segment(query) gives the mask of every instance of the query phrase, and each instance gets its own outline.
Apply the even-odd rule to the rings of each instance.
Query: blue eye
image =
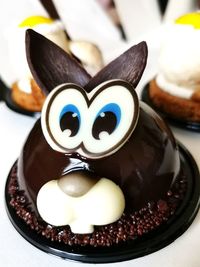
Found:
[[[100,135],[103,131],[103,133],[112,134],[119,124],[121,120],[121,110],[119,106],[115,103],[110,103],[106,105],[98,112],[98,113],[94,122],[92,130],[92,133],[95,139],[101,139]]]
[[[68,130],[69,136],[71,137],[75,136],[78,132],[80,127],[81,121],[80,113],[78,109],[75,105],[71,104],[67,104],[62,110],[59,116],[59,121],[61,130],[63,131]]]

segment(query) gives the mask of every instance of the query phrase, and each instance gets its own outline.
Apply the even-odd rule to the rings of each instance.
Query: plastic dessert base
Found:
[[[61,258],[75,261],[89,263],[106,263],[123,261],[132,259],[152,253],[168,245],[181,235],[190,226],[198,211],[199,206],[200,184],[200,177],[197,165],[190,153],[183,146],[179,144],[181,163],[187,178],[188,185],[185,197],[180,207],[179,206],[174,215],[164,224],[147,234],[134,240],[125,242],[124,244],[104,248],[82,247],[71,247],[67,245],[51,241],[38,234],[32,230],[17,216],[15,211],[9,203],[10,199],[8,192],[9,177],[7,180],[5,191],[6,206],[8,215],[12,223],[17,230],[25,239],[38,248],[48,253],[61,257]]]
[[[4,101],[8,107],[9,108],[14,111],[21,114],[33,117],[37,117],[41,114],[38,112],[32,112],[22,108],[15,103],[12,99],[11,94],[11,89],[10,89],[4,84],[2,80],[0,80],[0,101]]]
[[[177,118],[170,114],[168,114],[162,111],[157,107],[154,104],[151,99],[149,95],[149,84],[147,84],[144,88],[142,92],[141,99],[143,101],[151,107],[158,112],[161,117],[169,122],[170,124],[180,128],[185,129],[192,131],[200,132],[200,122],[194,122],[181,119]]]

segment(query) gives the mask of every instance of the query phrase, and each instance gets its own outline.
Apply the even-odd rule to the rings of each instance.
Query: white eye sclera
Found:
[[[82,114],[85,114],[87,110],[87,104],[83,95],[76,86],[71,84],[65,84],[61,86],[54,89],[48,96],[45,102],[45,104],[42,110],[42,128],[46,139],[50,146],[54,149],[65,153],[69,151],[73,150],[81,144],[82,140],[82,136],[83,128],[84,124],[82,118]]]
[[[85,157],[92,158],[100,158],[111,154],[118,150],[131,135],[137,123],[139,112],[139,107],[137,95],[131,85],[126,82],[119,80],[112,80],[102,84],[96,88],[92,92],[88,94],[79,86],[72,84],[64,84],[54,89],[48,96],[42,111],[42,127],[46,140],[53,149],[66,153],[77,152]]]

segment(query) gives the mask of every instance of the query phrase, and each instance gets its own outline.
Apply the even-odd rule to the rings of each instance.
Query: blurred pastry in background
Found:
[[[103,60],[101,52],[99,48],[94,44],[93,43],[81,40],[76,40],[70,41],[69,39],[69,52],[77,59],[90,75],[95,75],[103,66]]]
[[[85,41],[74,41],[70,40],[70,39],[65,31],[64,27],[60,20],[54,20],[50,18],[41,16],[31,16],[22,21],[15,30],[13,34],[13,41],[10,45],[10,53],[12,61],[12,66],[18,78],[18,80],[13,83],[12,88],[11,95],[14,102],[22,108],[27,110],[36,112],[41,110],[45,97],[41,90],[33,79],[28,67],[26,60],[24,39],[25,37],[25,31],[29,28],[33,29],[55,43],[78,60],[81,65],[83,65],[90,74],[93,75],[101,69],[103,65],[103,61],[101,53],[97,46],[89,42]]]
[[[159,59],[159,70],[155,79],[151,81],[149,92],[150,97],[154,105],[166,113],[171,115],[176,118],[194,122],[200,122],[200,48],[200,12],[189,13],[178,18],[172,25],[170,24],[161,48]]]

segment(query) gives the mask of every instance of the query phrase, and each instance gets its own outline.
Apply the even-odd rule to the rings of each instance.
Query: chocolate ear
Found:
[[[89,81],[91,77],[81,66],[80,64],[63,50],[55,44],[43,36],[39,34],[34,31],[30,29],[26,31],[26,50],[27,60],[32,74],[37,83],[43,91],[47,94],[54,88],[60,84],[69,82],[78,84],[80,86],[84,87]]]
[[[147,47],[146,42],[142,42],[137,45],[133,46],[128,50],[110,63],[94,76],[85,87],[86,90],[89,91],[96,87],[99,83],[100,84],[105,81],[113,79],[121,79],[126,81],[132,84],[134,88],[136,87],[142,75],[146,65],[148,50],[147,52]]]

